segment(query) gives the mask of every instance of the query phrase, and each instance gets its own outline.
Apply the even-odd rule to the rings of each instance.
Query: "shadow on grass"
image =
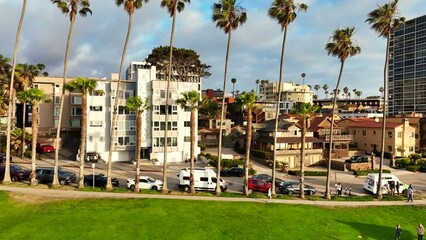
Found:
[[[358,239],[375,239],[379,240],[384,239],[395,239],[396,234],[395,229],[396,223],[392,227],[376,225],[377,224],[371,224],[356,222],[351,222],[343,221],[336,219],[336,221],[345,224],[358,231],[359,232]],[[402,226],[402,239],[415,239],[416,237],[411,233],[407,231],[404,231],[404,226]]]

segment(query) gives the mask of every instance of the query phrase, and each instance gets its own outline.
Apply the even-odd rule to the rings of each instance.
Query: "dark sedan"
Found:
[[[300,192],[300,183],[298,182],[287,182],[285,183],[279,187],[279,191],[283,194],[285,194],[292,195]],[[313,195],[316,193],[316,189],[313,187],[308,185],[304,185],[304,190],[306,195]]]
[[[97,187],[105,188],[107,183],[107,177],[103,174],[97,174],[99,175],[94,175],[95,179],[94,183],[96,188]],[[84,185],[87,186],[93,186],[93,175],[85,175],[84,178]],[[111,183],[113,187],[118,187],[119,185],[119,180],[116,178],[112,178],[111,181]]]
[[[345,160],[345,163],[357,163],[366,162],[370,161],[368,159],[368,157],[364,156],[353,156],[351,157],[350,158],[350,159]]]
[[[21,166],[13,164],[12,165],[11,163],[10,168],[11,181],[15,182],[18,181],[26,180],[28,179],[31,172],[30,170],[21,167]],[[5,171],[5,167],[6,166],[2,165],[0,167],[0,180],[3,180],[4,178]]]
[[[231,168],[224,170],[223,170],[220,172],[221,176],[230,176],[243,177],[245,174],[245,170],[243,168],[237,167],[231,167]]]

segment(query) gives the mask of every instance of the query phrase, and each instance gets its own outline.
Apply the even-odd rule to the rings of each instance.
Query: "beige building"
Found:
[[[295,102],[313,102],[313,92],[311,92],[309,86],[296,84],[293,82],[283,82],[281,86],[281,90],[279,91],[279,85],[278,81],[273,83],[265,83],[260,85],[259,96],[259,101],[272,101],[272,102],[277,100],[278,93],[281,92],[282,96],[281,97],[282,101]]]
[[[415,147],[416,141],[415,137],[416,129],[409,124],[408,120],[402,119],[400,123],[386,122],[385,143],[385,152],[393,154],[393,156],[407,156],[415,152]],[[373,152],[380,152],[381,137],[382,135],[382,124],[378,119],[375,121],[370,119],[362,121],[362,120],[355,121],[349,124],[348,125],[349,119],[344,119],[340,124],[345,123],[344,125],[353,136],[353,141],[357,146],[359,150],[364,151],[368,153]]]

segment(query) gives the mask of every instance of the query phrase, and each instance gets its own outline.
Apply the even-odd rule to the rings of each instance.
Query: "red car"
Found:
[[[249,193],[252,193],[254,191],[264,192],[267,193],[271,187],[271,185],[270,183],[265,181],[261,179],[249,179],[248,184],[248,189]]]
[[[40,153],[47,153],[51,152],[55,150],[54,146],[51,145],[47,143],[37,143],[36,147],[36,151]]]

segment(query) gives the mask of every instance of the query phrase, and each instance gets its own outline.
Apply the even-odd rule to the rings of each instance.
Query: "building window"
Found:
[[[184,123],[184,127],[190,127],[191,126],[190,121],[185,121]]]
[[[90,127],[102,127],[103,123],[102,121],[90,121]]]
[[[81,127],[81,119],[70,119],[70,123],[71,127]]]
[[[374,135],[376,135],[376,131],[374,129],[373,134]]]
[[[82,114],[82,108],[72,108],[71,111],[71,116],[81,116]]]
[[[160,129],[159,125],[160,127],[160,125],[158,121],[157,122],[153,122],[153,125],[154,131],[159,131]]]
[[[61,99],[60,96],[54,96],[54,104],[60,104]]]
[[[135,136],[119,136],[121,137],[117,137],[116,140],[115,145],[118,146],[134,146],[135,144]]]
[[[294,130],[294,135],[297,136],[297,130]]]
[[[388,146],[388,152],[392,152],[392,146]]]
[[[164,137],[159,137],[161,138],[154,138],[153,143],[154,143],[154,147],[163,147],[165,142],[164,139]],[[170,137],[166,138],[168,139],[168,147],[173,147],[177,146],[177,137]]]
[[[33,87],[33,88],[38,89],[39,87],[39,85],[38,84],[34,84]]]
[[[59,116],[60,111],[60,107],[54,107],[54,115],[55,117]]]
[[[392,132],[389,131],[388,134],[388,138],[392,138]]]
[[[184,142],[191,142],[191,137],[189,136],[185,136],[184,138]]]
[[[402,138],[402,132],[398,132],[397,134],[397,138]]]
[[[90,111],[102,111],[102,106],[90,106]]]
[[[363,136],[366,136],[366,130],[363,130],[362,133]]]
[[[414,152],[414,147],[412,146],[410,146],[409,149],[410,152]]]
[[[71,96],[71,104],[78,105],[80,105],[82,102],[82,97],[80,96]]]
[[[353,134],[355,137],[356,133],[356,130],[353,130]]]
[[[93,142],[93,136],[89,136],[89,142]]]

